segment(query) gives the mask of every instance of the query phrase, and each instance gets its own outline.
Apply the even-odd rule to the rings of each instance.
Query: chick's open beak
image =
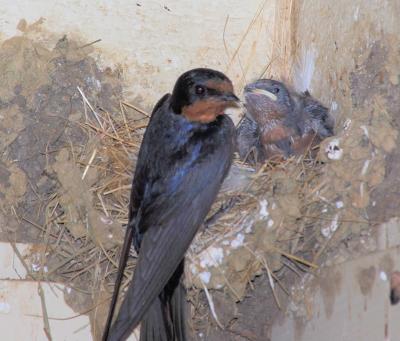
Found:
[[[255,89],[250,89],[249,92],[265,96],[269,98],[273,101],[277,101],[277,96],[271,92],[263,89],[253,88]]]

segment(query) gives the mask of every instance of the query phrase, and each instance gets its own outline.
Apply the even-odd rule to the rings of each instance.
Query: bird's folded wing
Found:
[[[140,321],[146,311],[153,301],[159,294],[182,259],[192,240],[199,226],[203,221],[213,202],[231,162],[232,146],[228,143],[213,152],[216,153],[195,164],[182,180],[173,195],[162,194],[150,201],[146,208],[142,206],[139,225],[146,230],[141,245],[139,259],[135,271],[134,279],[131,283],[112,331],[113,336],[127,336]],[[168,183],[171,179],[167,178],[158,181],[164,181]]]

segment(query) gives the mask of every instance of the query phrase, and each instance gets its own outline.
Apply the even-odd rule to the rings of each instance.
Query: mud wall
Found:
[[[355,208],[365,209],[363,215],[372,222],[383,223],[392,217],[398,215],[398,170],[395,165],[398,164],[398,132],[400,120],[400,27],[396,18],[400,13],[400,4],[396,1],[369,1],[367,5],[364,1],[347,2],[343,0],[328,4],[321,1],[303,1],[297,3],[296,18],[297,24],[293,27],[296,43],[292,51],[292,63],[294,67],[289,77],[298,89],[309,89],[329,106],[336,119],[336,130],[343,148],[343,161],[346,170],[342,172],[334,166],[332,176],[347,182],[343,189],[346,195],[354,191],[349,204]]]
[[[189,68],[204,66],[216,68],[228,73],[239,89],[245,81],[261,75],[268,63],[271,55],[272,36],[274,17],[274,0],[252,0],[244,2],[239,0],[207,1],[134,1],[120,0],[116,1],[38,0],[33,6],[30,0],[18,0],[0,8],[0,40],[28,31],[35,32],[52,47],[66,33],[70,38],[88,43],[101,39],[94,46],[100,50],[104,65],[122,65],[127,82],[130,97],[136,98],[136,102],[147,109],[165,92],[170,90],[177,76]]]
[[[317,271],[292,290],[294,299],[288,312],[274,327],[272,333],[272,340],[320,340],[322,332],[327,339],[338,340],[337,332],[342,331],[341,340],[369,340],[397,338],[388,316],[395,316],[388,303],[388,283],[385,276],[393,270],[393,260],[388,269],[386,262],[376,260],[384,257],[378,251],[399,246],[390,236],[399,232],[398,220],[391,220],[390,229],[384,223],[399,215],[399,168],[398,133],[400,121],[400,27],[397,19],[400,14],[400,5],[398,1],[356,1],[350,2],[343,0],[332,2],[314,0],[310,1],[284,1],[277,6],[276,35],[286,38],[274,49],[276,63],[272,67],[271,73],[288,80],[299,90],[308,90],[328,106],[336,120],[336,137],[325,142],[320,156],[327,162],[320,197],[328,199],[327,205],[335,198],[342,204],[329,214],[335,228],[326,243],[336,246],[327,255],[326,265],[342,265],[327,271],[335,274],[336,278],[323,282],[324,273]],[[374,268],[367,280],[375,294],[366,294],[362,284],[357,278],[363,266]],[[357,313],[360,302],[364,302],[363,323],[365,327],[360,327]],[[370,252],[376,255],[362,261],[351,263],[346,262]],[[317,292],[323,299],[322,309],[314,298]],[[348,283],[348,278],[358,284],[354,291]],[[321,219],[327,219],[327,213],[321,212]],[[330,331],[322,326],[326,324],[334,328]],[[337,154],[330,153],[333,147]]]
[[[327,105],[336,121],[336,137],[325,141],[321,149],[327,151],[320,156],[328,163],[325,171],[326,193],[335,193],[350,213],[340,218],[364,220],[378,225],[397,215],[399,198],[397,175],[398,154],[397,149],[398,127],[400,114],[399,57],[400,28],[395,18],[400,12],[400,5],[395,1],[373,1],[367,2],[357,1],[350,3],[340,0],[334,3],[327,3],[323,1],[288,1],[280,2],[276,10],[276,22],[271,74],[276,77],[288,80],[298,91],[310,90],[313,95]],[[336,157],[326,152],[332,147],[338,150]]]

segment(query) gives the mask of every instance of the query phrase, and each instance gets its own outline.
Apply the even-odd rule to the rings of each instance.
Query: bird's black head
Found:
[[[216,117],[223,114],[226,108],[237,106],[239,99],[235,96],[232,83],[227,76],[220,72],[211,69],[201,68],[197,68],[186,72],[179,77],[174,87],[171,100],[171,107],[176,114],[181,114],[189,120],[204,123],[208,123],[214,121]]]
[[[250,100],[256,101],[262,103],[274,103],[278,105],[283,106],[288,109],[292,107],[292,102],[291,97],[289,91],[284,84],[278,81],[270,79],[261,79],[247,85],[244,90],[246,101],[247,102]]]

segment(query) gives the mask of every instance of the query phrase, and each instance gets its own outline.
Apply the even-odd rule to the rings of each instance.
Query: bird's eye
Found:
[[[198,95],[203,95],[205,92],[205,88],[203,86],[199,86],[199,85],[195,87],[195,93]]]
[[[280,89],[278,87],[274,87],[276,88],[273,88],[273,93],[277,94],[278,92],[279,94]]]

